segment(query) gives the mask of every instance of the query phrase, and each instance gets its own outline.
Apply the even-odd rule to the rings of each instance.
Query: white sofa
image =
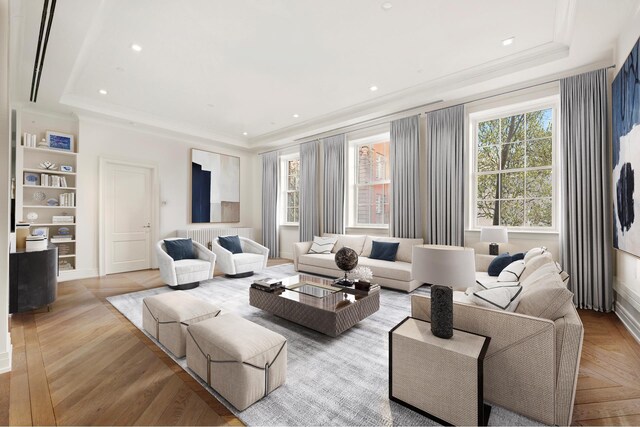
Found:
[[[317,274],[334,277],[340,277],[345,273],[335,265],[335,253],[344,246],[354,249],[359,255],[358,266],[365,266],[371,269],[373,276],[372,281],[384,287],[410,292],[423,284],[412,279],[411,270],[412,250],[413,246],[423,244],[423,239],[394,238],[360,235],[334,235],[338,239],[331,254],[307,254],[313,242],[302,242],[294,244],[294,267],[297,271]],[[395,262],[378,260],[369,258],[373,240],[387,242],[400,242]],[[331,236],[329,233],[324,236]]]
[[[160,240],[156,246],[156,251],[161,278],[170,288],[184,290],[193,288],[198,286],[200,281],[207,280],[213,278],[216,259],[216,255],[199,243],[195,241],[192,242],[196,259],[186,259],[175,261],[169,255],[166,251],[164,240]],[[167,240],[180,240],[180,238],[168,238]]]

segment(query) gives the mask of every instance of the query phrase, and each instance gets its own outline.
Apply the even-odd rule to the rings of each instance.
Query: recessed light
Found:
[[[502,45],[504,46],[508,46],[514,43],[515,37],[511,37],[502,41]]]
[[[107,90],[103,89],[100,89],[98,92],[102,95],[106,95],[108,94]]]
[[[292,117],[295,118],[299,118],[299,114],[296,113],[295,115],[294,113]]]
[[[139,52],[143,49],[142,48],[140,45],[133,43],[135,44],[131,44],[131,49],[137,52]]]
[[[393,6],[392,3],[388,2],[384,2],[383,4],[382,2],[381,8],[386,11],[390,10],[392,7]]]
[[[248,135],[248,132],[243,132],[243,135],[246,136]]]
[[[368,89],[373,92],[378,90],[378,87],[374,85],[373,85]]]

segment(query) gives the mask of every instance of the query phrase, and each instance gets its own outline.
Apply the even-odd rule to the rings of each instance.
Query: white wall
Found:
[[[10,213],[9,209],[10,187],[10,155],[11,147],[9,102],[8,98],[9,66],[8,62],[9,52],[9,11],[8,0],[0,0],[0,373],[5,372],[11,369],[11,347],[8,321],[9,317],[9,247]]]
[[[99,160],[101,156],[106,158],[158,165],[160,200],[155,201],[160,205],[159,214],[159,238],[174,236],[177,229],[223,226],[242,227],[257,227],[255,214],[256,198],[260,194],[256,189],[254,183],[256,181],[255,154],[223,146],[180,139],[146,131],[130,125],[122,125],[80,116],[78,144],[79,144],[77,198],[78,202],[77,249],[77,277],[98,275],[99,235]],[[240,222],[229,224],[190,224],[190,189],[191,147],[240,157],[241,176],[240,181]],[[260,236],[257,229],[256,238]]]
[[[616,274],[614,286],[616,295],[615,312],[640,342],[640,259],[627,253],[620,251],[616,251]],[[640,2],[638,7],[619,37],[616,47],[615,60],[617,73],[627,57],[631,49],[638,40],[640,36]]]

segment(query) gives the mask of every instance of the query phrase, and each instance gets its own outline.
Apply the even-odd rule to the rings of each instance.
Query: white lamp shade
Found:
[[[483,227],[481,229],[480,242],[497,243],[508,243],[508,233],[506,227]]]
[[[476,284],[475,265],[475,253],[473,249],[455,246],[433,245],[419,245],[413,247],[412,266],[412,279],[431,285],[441,285],[450,286],[455,290],[464,290]]]

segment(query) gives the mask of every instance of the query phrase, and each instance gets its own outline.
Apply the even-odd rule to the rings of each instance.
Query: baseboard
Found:
[[[12,359],[12,346],[10,343],[7,351],[7,352],[0,353],[0,374],[5,373],[11,371]],[[9,341],[10,342],[10,338]]]
[[[58,282],[62,282],[66,281],[83,279],[97,277],[99,276],[98,269],[84,269],[80,270],[61,271],[58,278]]]
[[[631,313],[620,304],[616,302],[615,307],[615,313],[620,320],[634,338],[640,343],[640,322],[637,321]]]
[[[293,260],[293,253],[291,252],[280,252],[280,256],[278,257],[285,259]]]

